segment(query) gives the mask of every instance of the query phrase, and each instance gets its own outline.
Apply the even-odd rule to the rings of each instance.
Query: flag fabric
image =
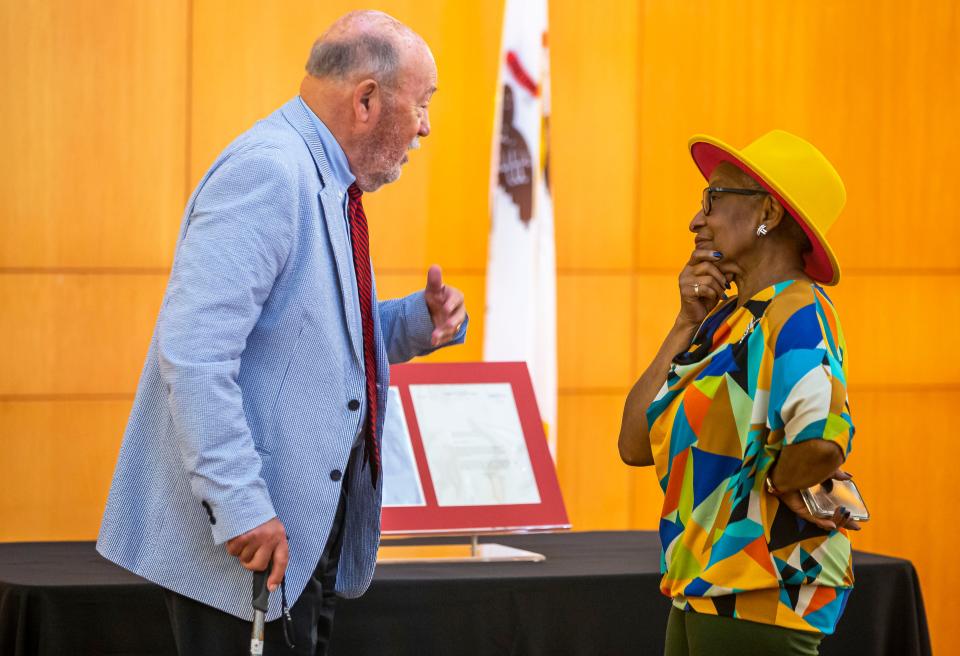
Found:
[[[484,359],[490,361],[525,361],[528,365],[551,452],[556,457],[557,394],[556,277],[553,211],[549,177],[549,64],[547,36],[547,0],[506,0],[501,48],[492,162],[491,189],[492,218],[488,254],[484,343]]]

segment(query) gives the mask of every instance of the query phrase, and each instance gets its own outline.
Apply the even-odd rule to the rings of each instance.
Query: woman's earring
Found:
[[[768,230],[765,224],[761,224],[758,228],[756,232],[756,233],[758,237],[762,237],[768,234]]]

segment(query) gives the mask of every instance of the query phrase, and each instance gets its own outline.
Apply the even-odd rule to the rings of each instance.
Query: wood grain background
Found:
[[[831,294],[839,308],[850,345],[852,407],[858,431],[850,464],[876,518],[855,540],[856,547],[911,558],[920,571],[937,652],[960,652],[960,626],[952,618],[950,599],[960,580],[960,564],[949,554],[957,533],[950,518],[954,410],[960,405],[960,350],[952,347],[952,331],[960,321],[960,249],[956,246],[960,79],[960,5],[952,1],[832,0],[798,3],[728,0],[550,1],[553,101],[551,142],[557,229],[560,409],[558,469],[576,529],[655,528],[661,497],[652,472],[632,470],[619,463],[615,444],[624,394],[659,345],[676,309],[675,275],[692,245],[686,229],[704,186],[684,148],[689,135],[704,131],[741,146],[775,126],[796,132],[821,147],[847,182],[848,206],[830,236],[844,268],[844,281]],[[0,451],[6,477],[0,496],[0,541],[88,539],[95,537],[114,462],[164,286],[184,202],[208,164],[233,137],[296,93],[310,43],[332,20],[358,4],[345,0],[38,0],[0,2],[0,204]],[[440,89],[432,107],[433,131],[398,183],[369,198],[373,254],[382,296],[419,288],[429,263],[442,263],[450,282],[466,290],[472,315],[470,342],[435,359],[470,360],[481,358],[489,164],[501,4],[434,0],[383,0],[378,7],[409,23],[431,43],[440,67]]]

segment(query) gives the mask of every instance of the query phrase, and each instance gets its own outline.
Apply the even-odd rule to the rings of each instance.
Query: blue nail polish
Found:
[[[725,286],[727,290],[730,290],[732,286],[731,287],[731,283],[727,282]]]
[[[722,253],[718,251],[714,251],[713,254],[713,256],[717,259],[722,259],[723,255]]]

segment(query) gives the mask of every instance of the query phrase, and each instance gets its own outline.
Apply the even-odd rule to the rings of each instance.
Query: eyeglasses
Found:
[[[730,193],[747,196],[760,195],[767,195],[770,193],[764,190],[736,188],[714,187],[708,187],[703,190],[702,201],[702,207],[704,216],[709,215],[712,209],[712,194],[717,193]]]

